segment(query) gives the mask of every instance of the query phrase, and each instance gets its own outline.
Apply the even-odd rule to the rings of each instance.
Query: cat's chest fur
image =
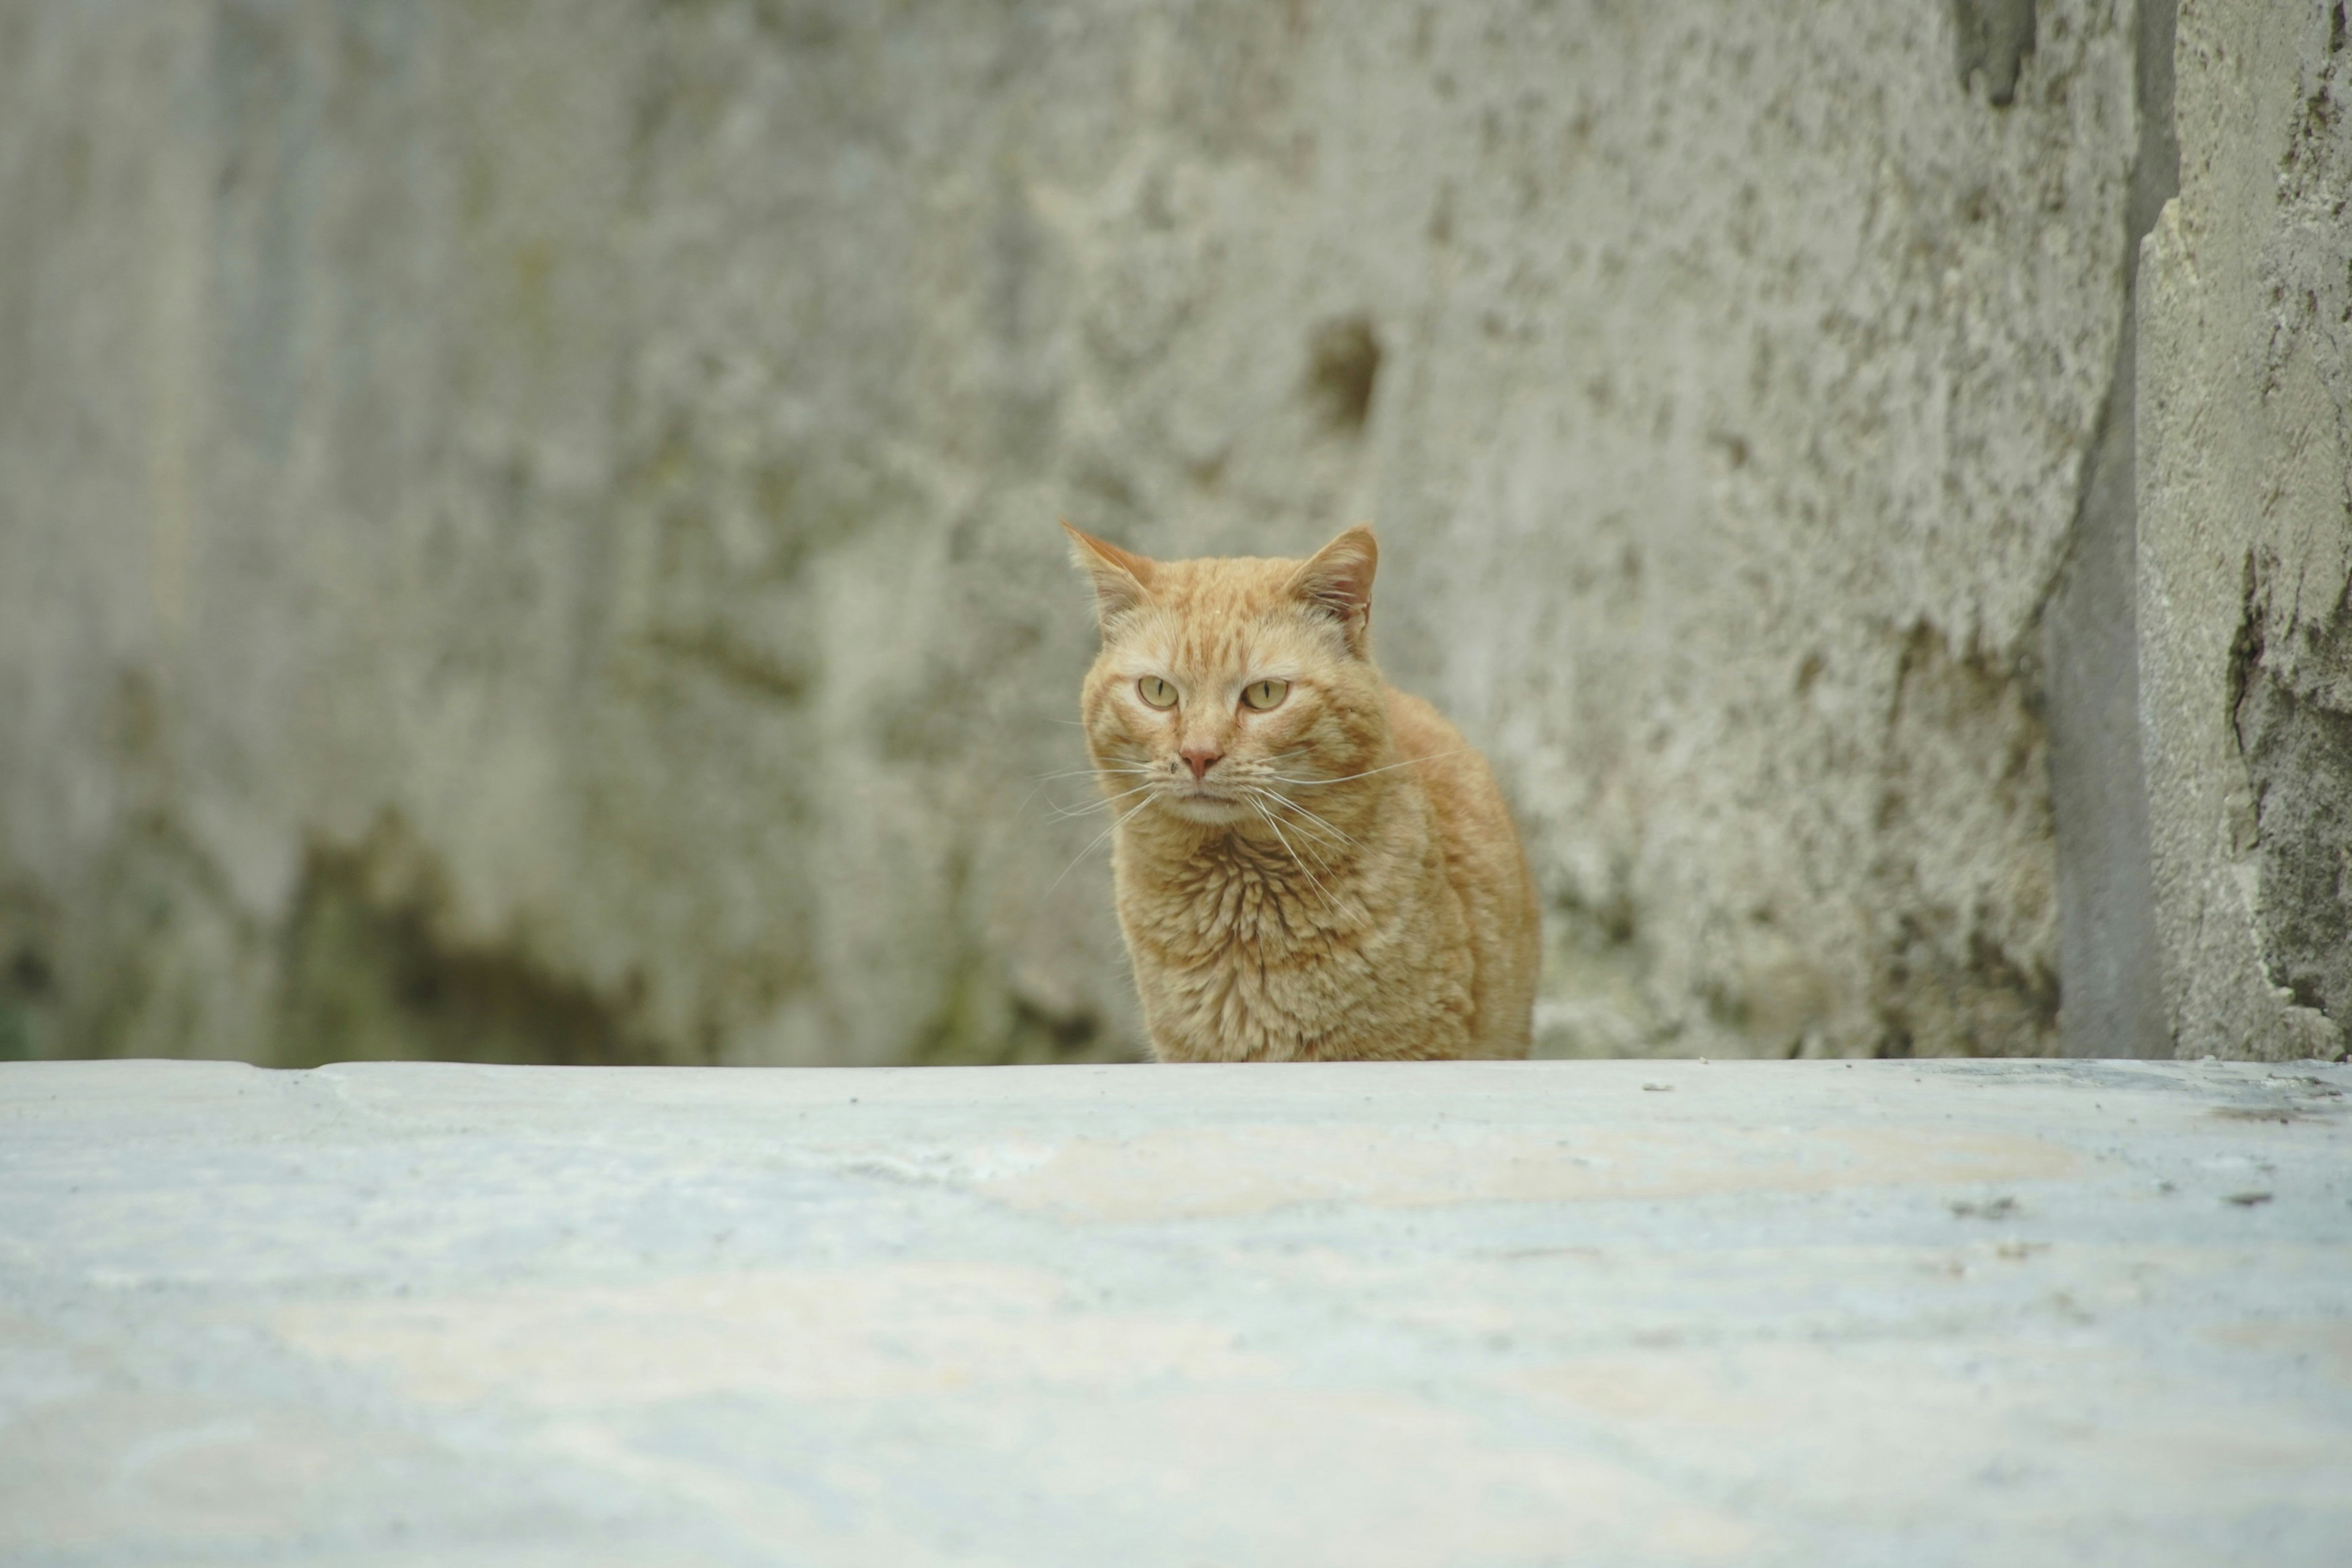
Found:
[[[1303,1060],[1459,1054],[1466,1041],[1471,1006],[1469,965],[1463,960],[1462,915],[1426,831],[1425,813],[1408,809],[1385,813],[1362,846],[1345,851],[1231,835],[1175,846],[1141,838],[1121,844],[1117,867],[1119,910],[1156,1051],[1165,1060]]]

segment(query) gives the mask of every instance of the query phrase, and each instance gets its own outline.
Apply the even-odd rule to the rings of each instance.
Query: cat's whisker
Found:
[[[1269,807],[1286,805],[1277,795],[1261,788],[1244,786],[1245,802],[1263,818],[1272,822]],[[1328,863],[1318,853],[1316,858],[1318,866],[1328,870]],[[1308,842],[1302,837],[1302,842]]]
[[[1091,777],[1113,773],[1150,778],[1157,777],[1157,769],[1139,768],[1089,768],[1037,775],[1032,787],[1014,808],[1016,817],[1025,812],[1029,805],[1050,783],[1077,777]],[[1081,814],[1091,807],[1075,808],[1064,807],[1049,801],[1055,819]]]
[[[1296,811],[1295,804],[1288,802],[1276,793],[1259,790],[1251,792],[1257,797],[1253,803],[1265,816],[1269,805]],[[1342,846],[1319,826],[1301,820],[1293,824],[1302,834],[1302,843],[1313,844],[1305,836],[1310,831],[1328,847],[1336,850]],[[1319,853],[1315,858],[1319,868],[1328,874],[1332,868],[1331,862]],[[1352,847],[1352,841],[1347,841],[1349,847]]]
[[[1026,776],[1028,782],[1037,785],[1075,778],[1091,778],[1109,774],[1124,774],[1141,775],[1155,773],[1155,769],[1148,766],[1109,765],[1090,764],[1080,768],[1050,771]]]
[[[1282,831],[1280,826],[1264,806],[1252,801],[1253,806],[1274,833],[1314,889],[1328,912],[1337,914],[1337,908],[1322,883],[1306,865],[1305,861]]]
[[[1285,843],[1295,859],[1301,858],[1312,862],[1314,875],[1335,882],[1339,879],[1340,872],[1313,844],[1302,838],[1297,841]],[[1268,826],[1278,826],[1271,822]]]
[[[1120,826],[1151,805],[1150,801],[1147,800],[1115,820],[1078,852],[1047,889],[1047,893],[1051,894],[1076,866],[1113,836]]]
[[[1055,820],[1066,820],[1086,816],[1097,811],[1110,809],[1118,802],[1155,789],[1157,785],[1151,782],[1122,792],[1076,806],[1056,807],[1053,814]]]
[[[1068,778],[1097,776],[1103,774],[1142,774],[1158,771],[1148,767],[1106,766],[1090,766],[1084,768],[1066,770],[1031,775],[1033,782],[1051,782]]]
[[[1351,848],[1360,847],[1354,838],[1315,812],[1276,792],[1265,792],[1273,803],[1300,817],[1304,824],[1311,825],[1321,833],[1339,844]]]
[[[1098,797],[1099,800],[1113,800],[1144,790],[1159,787],[1160,780],[1155,775],[1146,775],[1146,781],[1143,784],[1133,785],[1114,794]]]
[[[1286,784],[1308,786],[1328,785],[1349,782],[1401,768],[1475,751],[1474,747],[1465,746],[1414,758],[1351,774],[1327,779],[1302,779],[1276,774],[1265,775]]]

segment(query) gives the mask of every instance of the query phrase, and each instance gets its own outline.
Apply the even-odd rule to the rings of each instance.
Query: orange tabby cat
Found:
[[[1431,706],[1389,688],[1370,658],[1368,614],[1378,551],[1370,530],[1346,531],[1310,560],[1219,559],[1151,562],[1070,529],[1077,563],[1094,580],[1104,643],[1083,688],[1082,710],[1090,753],[1112,804],[1116,900],[1155,1053],[1161,1061],[1494,1058],[1526,1056],[1538,962],[1538,910],[1518,837],[1488,767]]]

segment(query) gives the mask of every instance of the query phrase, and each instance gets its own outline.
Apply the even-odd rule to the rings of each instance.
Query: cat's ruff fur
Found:
[[[1370,659],[1368,616],[1378,550],[1370,530],[1350,528],[1310,560],[1146,560],[1070,529],[1076,563],[1094,581],[1104,641],[1081,696],[1087,745],[1113,812],[1115,896],[1155,1054],[1163,1061],[1517,1058],[1528,1054],[1539,952],[1537,901],[1517,835],[1488,766],[1428,703],[1390,689]],[[1242,702],[1244,687],[1267,679],[1288,682],[1286,695],[1265,712]],[[1152,677],[1171,684],[1179,700],[1163,710],[1146,701],[1138,683]]]

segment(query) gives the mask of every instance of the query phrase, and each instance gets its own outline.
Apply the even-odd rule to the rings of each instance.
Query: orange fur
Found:
[[[1113,812],[1115,895],[1154,1050],[1161,1061],[1523,1057],[1528,1052],[1539,951],[1538,907],[1519,840],[1489,768],[1434,708],[1388,687],[1370,658],[1368,618],[1377,549],[1369,529],[1354,528],[1307,562],[1255,559],[1145,560],[1070,529],[1078,565],[1094,579],[1104,639],[1081,696],[1088,748]],[[1244,689],[1267,679],[1288,683],[1286,696],[1262,712],[1243,701]],[[1142,694],[1146,679],[1166,681],[1177,700],[1157,709]]]

